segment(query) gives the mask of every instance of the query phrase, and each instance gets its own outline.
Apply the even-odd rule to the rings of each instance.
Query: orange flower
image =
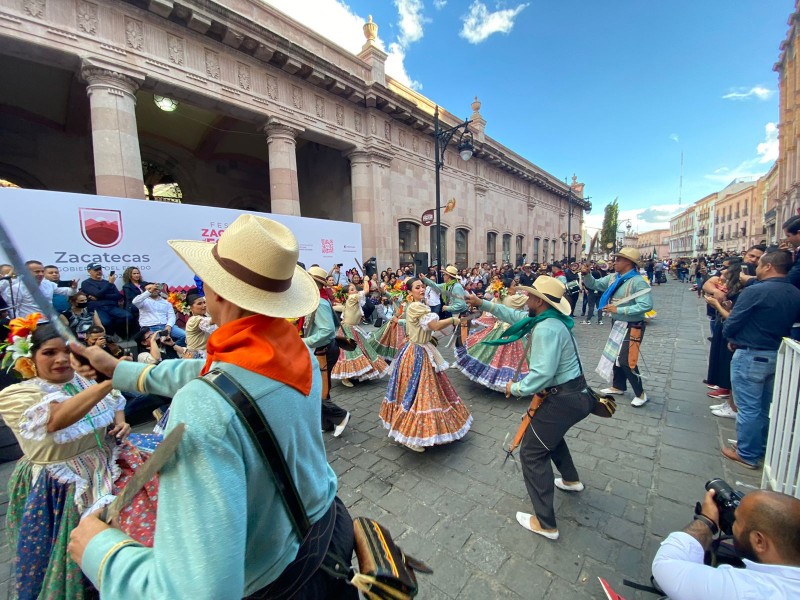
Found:
[[[36,376],[36,370],[32,359],[27,357],[21,357],[15,361],[13,368],[21,375],[22,379],[30,379]]]
[[[9,322],[8,327],[10,331],[10,335],[25,338],[32,333],[36,329],[38,322],[42,317],[42,313],[33,313],[25,317],[21,317],[13,319]]]

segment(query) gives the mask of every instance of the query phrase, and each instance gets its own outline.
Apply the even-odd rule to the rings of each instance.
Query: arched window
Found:
[[[548,261],[549,244],[549,240],[548,239],[544,239],[543,244],[543,251],[542,262],[547,263]]]
[[[540,262],[540,238],[536,237],[533,243],[533,262]]]
[[[516,248],[515,265],[520,265],[524,262],[523,258],[523,254],[524,236],[520,235],[517,235],[516,240]]]
[[[436,234],[437,230],[437,226],[435,224],[430,227],[430,255],[429,264],[433,264],[437,257],[436,243],[437,238]],[[440,241],[441,247],[441,258],[443,267],[448,264],[447,255],[447,227],[442,224],[441,231],[441,237]]]
[[[556,240],[552,238],[551,243],[551,258],[554,262],[556,259]]]
[[[456,266],[460,269],[464,269],[469,267],[468,245],[469,235],[469,231],[466,229],[456,229],[455,236]]]
[[[487,262],[491,265],[496,263],[496,244],[497,234],[494,232],[487,232],[487,247],[486,251],[487,255]]]
[[[511,259],[511,234],[504,234],[502,241],[502,248],[503,252],[502,261],[505,263],[510,263]]]
[[[400,264],[404,265],[408,263],[414,263],[414,259],[419,247],[419,226],[412,222],[400,222],[398,225],[399,247],[399,256]]]

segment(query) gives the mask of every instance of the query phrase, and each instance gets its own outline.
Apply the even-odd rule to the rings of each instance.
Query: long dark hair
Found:
[[[43,344],[53,339],[60,337],[53,325],[48,323],[37,326],[37,328],[33,333],[31,337],[31,351],[32,355],[36,354]]]
[[[735,296],[740,292],[743,287],[740,276],[742,268],[742,259],[737,257],[726,259],[729,265],[723,276],[723,279],[727,288],[727,297],[730,298]]]

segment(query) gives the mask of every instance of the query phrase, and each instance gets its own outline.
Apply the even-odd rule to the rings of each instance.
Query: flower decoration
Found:
[[[190,308],[186,302],[186,294],[182,292],[172,292],[168,295],[167,299],[173,306],[176,312],[186,315],[190,315]]]
[[[26,317],[13,319],[8,323],[9,333],[6,344],[0,345],[0,350],[3,354],[0,366],[8,371],[15,369],[24,380],[35,376],[35,369],[32,359],[32,333],[36,330],[38,322],[43,316],[39,313],[32,313]]]
[[[346,289],[340,284],[332,287],[333,292],[334,301],[338,303],[345,303],[347,299],[348,294]]]
[[[492,295],[495,298],[502,300],[508,295],[508,290],[502,283],[499,279],[494,281],[489,285],[488,290]]]
[[[386,289],[387,293],[395,300],[399,298],[405,299],[409,291],[404,281],[397,280],[393,287]]]

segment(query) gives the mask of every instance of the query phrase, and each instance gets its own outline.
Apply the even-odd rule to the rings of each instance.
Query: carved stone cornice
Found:
[[[102,59],[90,58],[82,59],[80,74],[90,90],[106,89],[109,93],[130,95],[135,101],[135,94],[145,79],[145,75],[106,61]]]
[[[274,139],[290,139],[293,141],[306,129],[302,127],[273,117],[270,117],[265,125],[261,129],[266,133],[268,142]]]

